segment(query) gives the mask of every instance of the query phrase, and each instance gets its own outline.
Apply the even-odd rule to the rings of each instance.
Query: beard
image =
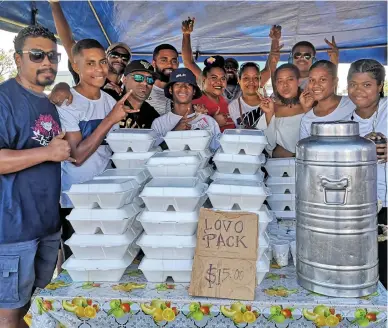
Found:
[[[231,85],[236,86],[238,84],[238,80],[236,76],[237,75],[229,76],[228,74],[227,85]]]
[[[45,87],[53,84],[55,80],[56,74],[57,76],[57,71],[51,68],[47,69],[45,69],[37,70],[36,75],[36,85]],[[47,73],[48,72],[52,74],[53,74],[54,78],[51,78],[45,77],[43,81],[41,80],[39,80],[39,75],[43,73]]]
[[[123,67],[119,69],[117,69],[110,64],[109,65],[109,72],[119,75],[122,75],[124,72],[125,66],[121,66]]]
[[[167,68],[162,70],[157,67],[155,67],[155,72],[159,74],[159,78],[158,79],[163,82],[168,83],[170,79],[170,74],[165,74],[165,71],[168,70],[173,70],[173,68]]]
[[[296,105],[300,103],[299,98],[302,92],[302,91],[299,87],[298,90],[297,96],[289,98],[282,97],[278,92],[275,93],[277,98],[280,100],[283,105],[289,106]]]

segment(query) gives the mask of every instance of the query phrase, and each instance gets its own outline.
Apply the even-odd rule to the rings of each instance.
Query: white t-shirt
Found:
[[[273,116],[269,125],[264,132],[268,140],[268,144],[266,148],[267,152],[271,154],[277,145],[279,145],[285,149],[292,153],[296,153],[296,145],[299,140],[300,123],[304,113],[299,114],[287,117],[277,117]]]
[[[213,151],[217,150],[220,146],[219,141],[219,137],[221,133],[218,123],[210,116],[202,114],[199,114],[195,119],[190,122],[192,129],[209,130],[212,134],[212,139],[210,145],[210,149]],[[167,132],[172,131],[182,118],[183,116],[178,115],[173,113],[174,112],[170,112],[154,120],[152,124],[152,128],[157,134],[157,140],[155,145],[158,145],[163,142],[163,139],[167,133]],[[187,117],[190,118],[190,115]]]
[[[311,134],[311,124],[314,122],[323,122],[344,120],[347,117],[354,111],[356,106],[354,104],[347,96],[342,96],[340,102],[335,110],[331,113],[327,115],[322,117],[316,116],[314,112],[314,108],[305,114],[302,118],[300,128],[300,134],[299,139],[303,139],[309,137]]]
[[[259,119],[261,112],[259,106],[251,106],[246,103],[241,96],[231,102],[228,106],[230,116],[236,126],[236,127],[240,125],[242,122],[241,123],[241,118],[239,106],[239,100],[240,100],[243,119],[248,125],[252,126],[254,125],[253,123]]]
[[[64,104],[57,108],[60,117],[62,128],[67,132],[75,132],[80,131],[84,140],[91,135],[104,118],[108,115],[116,103],[113,97],[101,90],[101,97],[97,100],[91,100],[85,97],[72,88],[71,92],[73,96],[73,102],[68,106]],[[69,190],[72,184],[81,183],[92,179],[97,175],[102,173],[106,168],[110,166],[110,159],[112,152],[109,146],[104,143],[80,166],[76,166],[71,163],[66,161],[62,163],[62,192]],[[61,206],[64,208],[72,208],[73,206],[70,200],[66,194],[62,193],[61,198]],[[111,130],[118,128],[116,124]]]
[[[376,122],[375,128],[375,132],[379,132],[388,138],[387,111],[387,98],[385,97],[379,101],[378,115],[376,119],[376,111],[369,119],[364,119],[360,117],[354,112],[353,112],[345,119],[350,120],[353,115],[353,121],[358,122],[359,124],[360,136],[365,136],[373,131],[373,122]],[[377,165],[377,188],[378,197],[383,203],[384,208],[388,205],[387,180],[387,163],[382,163]]]
[[[155,85],[153,85],[153,87],[149,97],[147,101],[151,106],[155,108],[155,109],[161,116],[171,111],[171,100],[165,97],[164,90],[165,89],[160,88]]]

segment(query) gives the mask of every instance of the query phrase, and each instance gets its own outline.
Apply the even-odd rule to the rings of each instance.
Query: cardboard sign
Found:
[[[257,260],[258,240],[258,218],[257,214],[245,212],[229,212],[215,211],[208,209],[201,209],[197,232],[197,239],[196,254],[201,256],[229,258]]]
[[[255,213],[239,212],[229,212],[215,211],[207,209],[201,209],[197,233],[197,243],[192,273],[192,277],[189,290],[189,294],[193,296],[199,296],[245,300],[254,300],[256,284],[256,266],[258,246],[258,217]]]

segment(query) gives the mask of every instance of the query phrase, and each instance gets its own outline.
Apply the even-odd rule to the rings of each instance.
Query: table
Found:
[[[295,268],[290,260],[290,266],[278,269],[274,264],[257,290],[255,301],[238,303],[237,301],[222,299],[192,298],[187,293],[188,284],[159,284],[147,283],[141,272],[137,268],[137,264],[133,264],[127,269],[120,283],[74,283],[66,272],[62,273],[35,298],[26,319],[31,327],[38,328],[131,327],[141,328],[156,327],[226,327],[316,327],[313,321],[307,319],[322,320],[321,324],[326,324],[329,316],[325,317],[325,311],[333,312],[328,322],[338,327],[355,327],[365,325],[369,327],[387,327],[387,290],[379,283],[377,294],[361,298],[335,298],[318,295],[305,290],[297,284]],[[338,313],[341,317],[342,321],[338,323],[334,318]],[[360,317],[358,324],[352,324],[356,317]],[[375,322],[366,321],[365,317],[371,319],[377,318]],[[323,316],[311,313],[314,309]],[[245,311],[250,313],[244,317],[241,313]],[[163,320],[163,312],[166,318],[173,321]],[[171,308],[164,313],[161,309]],[[135,283],[139,285],[131,285],[126,283]],[[248,324],[245,319],[253,322]],[[151,301],[155,307],[150,307]],[[134,286],[140,288],[130,289]]]

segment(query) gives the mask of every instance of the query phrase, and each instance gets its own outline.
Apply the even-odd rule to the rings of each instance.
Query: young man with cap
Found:
[[[159,75],[158,79],[155,82],[154,86],[148,99],[149,104],[154,107],[157,112],[161,115],[165,114],[171,111],[171,100],[165,97],[164,90],[165,85],[169,82],[171,72],[179,67],[178,52],[175,47],[169,44],[162,44],[154,48],[152,65],[154,66],[155,70]]]
[[[193,73],[187,68],[181,68],[172,72],[169,83],[164,87],[165,96],[173,101],[174,107],[172,111],[154,120],[152,125],[152,129],[155,130],[158,136],[157,145],[162,143],[164,136],[170,131],[199,130],[208,130],[212,133],[213,137],[209,148],[214,151],[219,148],[218,137],[220,133],[220,129],[216,121],[211,117],[207,115],[196,113],[191,100],[201,97],[202,94],[196,82],[196,79]]]
[[[131,58],[131,49],[125,43],[120,42],[111,44],[106,51],[109,69],[105,83],[100,87],[116,100],[119,100],[123,95],[121,79],[125,67],[129,62]],[[69,58],[69,63],[68,67],[76,84],[79,84],[79,75],[74,71],[73,67],[74,61],[71,50],[76,43],[72,36],[72,32],[65,17],[60,4],[58,0],[49,0],[56,28],[61,41]],[[60,106],[62,104],[64,96],[70,96],[70,102],[71,98],[68,91],[70,87],[65,83],[59,83],[54,89],[49,99],[54,103]]]
[[[132,108],[140,108],[140,112],[128,114],[126,118],[120,122],[120,127],[125,128],[141,128],[150,129],[154,120],[160,116],[156,110],[149,103],[145,101],[149,97],[156,79],[158,78],[158,74],[154,72],[154,68],[147,60],[134,60],[125,68],[123,82],[126,90],[133,90],[124,104]]]
[[[233,100],[238,98],[241,94],[241,90],[240,86],[238,82],[238,77],[239,63],[233,58],[229,58],[225,59],[225,68],[227,76],[227,86],[224,90],[223,94],[225,99],[227,100],[228,104],[232,102]]]

